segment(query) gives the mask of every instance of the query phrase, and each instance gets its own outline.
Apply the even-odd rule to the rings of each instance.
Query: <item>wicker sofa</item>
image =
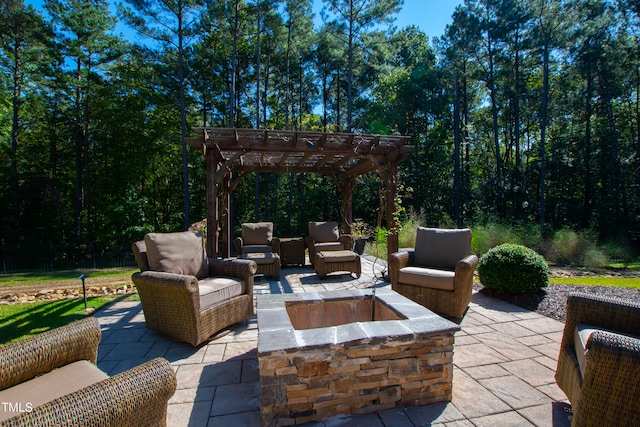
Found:
[[[389,275],[393,290],[426,307],[441,315],[457,320],[463,316],[472,298],[473,273],[479,261],[476,255],[470,255],[471,229],[440,229],[419,227],[416,236],[416,248],[404,250],[391,254],[389,260]]]
[[[145,236],[145,240],[136,242],[131,246],[141,272],[133,273],[132,279],[139,294],[147,328],[160,332],[175,339],[196,346],[204,342],[223,329],[254,316],[253,295],[254,276],[257,269],[255,262],[249,260],[233,259],[215,259],[206,257],[202,235],[198,233],[188,232],[177,233],[150,233]]]
[[[571,294],[567,299],[565,324],[555,377],[558,385],[565,393],[573,407],[573,417],[572,426],[640,426],[640,330],[640,304],[607,297],[583,294]]]
[[[176,388],[176,376],[168,362],[160,358],[154,359],[116,375],[109,377],[95,366],[101,334],[99,322],[96,318],[89,317],[20,341],[0,346],[0,403],[0,426],[166,426],[167,405]]]

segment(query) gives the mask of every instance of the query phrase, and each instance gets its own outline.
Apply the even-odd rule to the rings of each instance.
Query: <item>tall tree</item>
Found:
[[[68,69],[70,97],[74,100],[74,134],[76,182],[75,186],[74,235],[78,244],[86,231],[88,241],[92,241],[92,200],[91,183],[88,182],[90,162],[91,123],[93,119],[91,105],[94,87],[93,83],[99,84],[101,79],[100,73],[104,66],[115,59],[118,54],[118,40],[112,33],[116,23],[115,17],[110,14],[106,0],[51,0],[45,4],[57,30],[61,48],[67,60],[74,65]],[[83,217],[85,224],[83,228]]]
[[[353,125],[353,112],[354,98],[353,93],[354,71],[354,60],[357,49],[362,48],[362,38],[366,30],[378,24],[392,23],[395,18],[394,14],[398,12],[403,4],[403,0],[323,0],[328,6],[330,11],[336,14],[338,21],[344,23],[346,30],[346,40],[342,40],[347,46],[347,132],[351,132]]]
[[[187,128],[186,82],[185,69],[186,48],[192,40],[193,32],[199,18],[199,12],[202,7],[203,0],[126,0],[131,7],[120,7],[119,10],[124,19],[141,34],[159,43],[163,48],[175,51],[177,56],[178,90],[178,105],[180,113],[180,118],[182,153],[182,165],[184,204],[184,228],[187,229],[191,225],[190,213],[191,209],[189,183],[188,155],[186,146]]]
[[[25,7],[23,0],[8,0],[0,4],[0,14],[3,18],[0,22],[0,68],[9,78],[8,82],[11,89],[10,101],[11,107],[10,158],[10,180],[12,212],[11,228],[13,236],[21,236],[20,210],[19,171],[18,165],[19,161],[18,149],[20,137],[24,127],[22,123],[22,108],[25,103],[24,90],[30,75],[35,76],[38,64],[38,58],[42,52],[42,48],[45,37],[46,26],[41,16],[37,14],[32,6]]]
[[[563,6],[560,0],[539,0],[534,3],[534,12],[539,35],[542,58],[542,95],[540,125],[540,165],[539,222],[541,234],[544,234],[545,220],[545,207],[546,203],[545,199],[546,183],[545,179],[546,169],[546,137],[548,120],[549,88],[550,57],[551,51],[556,45],[558,38],[558,32],[562,22],[563,12]]]

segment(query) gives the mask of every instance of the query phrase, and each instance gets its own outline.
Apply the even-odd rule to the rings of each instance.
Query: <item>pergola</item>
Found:
[[[319,173],[332,177],[343,196],[343,231],[350,234],[352,221],[352,199],[357,176],[370,172],[377,172],[386,184],[386,215],[387,227],[392,231],[397,228],[394,215],[397,186],[398,164],[406,159],[415,147],[408,144],[409,136],[389,136],[353,133],[334,133],[199,127],[194,129],[198,136],[186,138],[186,142],[192,149],[201,150],[206,159],[207,250],[209,256],[230,256],[232,239],[230,208],[231,193],[243,177],[252,172],[293,173]],[[397,231],[388,237],[388,254],[398,250]]]

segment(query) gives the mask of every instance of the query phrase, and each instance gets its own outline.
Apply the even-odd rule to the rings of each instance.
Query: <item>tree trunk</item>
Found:
[[[183,174],[184,220],[184,230],[188,229],[191,223],[190,216],[190,196],[188,170],[188,156],[186,142],[187,131],[186,114],[185,87],[184,64],[184,42],[183,13],[182,8],[177,12],[178,24],[178,66],[179,88],[180,119],[181,123],[182,164]]]
[[[545,179],[546,157],[545,137],[546,133],[547,117],[549,82],[549,43],[545,42],[543,49],[543,87],[541,111],[540,138],[540,231],[542,236],[544,236],[545,228]]]
[[[21,103],[21,81],[20,76],[21,70],[20,42],[18,33],[14,38],[14,46],[13,53],[14,57],[13,68],[13,88],[12,107],[13,113],[12,117],[11,140],[11,185],[13,216],[13,232],[16,237],[20,237],[20,208],[19,185],[18,156],[19,123]]]
[[[460,155],[461,151],[460,146],[460,130],[459,107],[458,75],[456,70],[454,77],[454,101],[453,105],[454,123],[454,145],[455,143],[454,156],[454,218],[458,226],[461,227],[460,204],[461,197],[460,190],[461,192],[460,162]]]
[[[593,192],[592,184],[591,157],[592,153],[591,134],[591,128],[592,106],[592,74],[590,68],[587,72],[586,91],[585,120],[584,155],[584,194],[582,222],[582,226],[585,230],[589,227],[591,206],[591,200]]]

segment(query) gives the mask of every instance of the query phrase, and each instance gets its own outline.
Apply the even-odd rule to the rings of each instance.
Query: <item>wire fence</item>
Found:
[[[64,269],[93,269],[127,267],[133,267],[137,264],[132,254],[123,250],[100,250],[89,247],[70,248],[65,246],[57,245],[51,242],[38,244],[20,244],[14,245],[8,244],[3,241],[0,245],[0,273],[7,274],[29,271],[43,272]]]

